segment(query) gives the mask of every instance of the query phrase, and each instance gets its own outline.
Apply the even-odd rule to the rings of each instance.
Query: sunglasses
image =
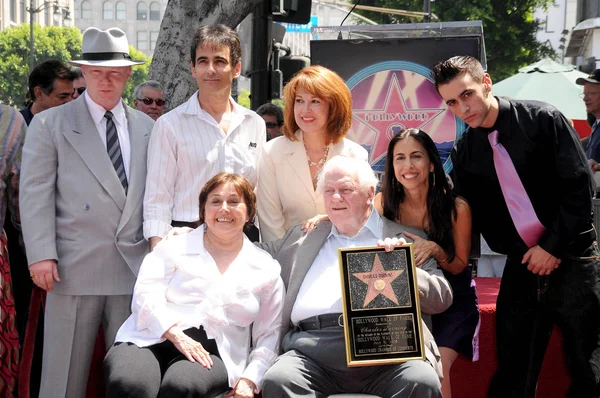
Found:
[[[278,127],[278,124],[274,122],[266,122],[265,124],[267,128],[272,128],[270,129]]]
[[[79,95],[83,94],[83,93],[86,89],[86,87],[81,87],[74,89],[74,90],[78,92]]]
[[[156,99],[156,100],[149,98],[145,98],[141,99],[139,98],[136,100],[141,101],[146,105],[152,105],[153,102],[155,102],[157,106],[161,107],[164,106],[166,101],[161,99]]]

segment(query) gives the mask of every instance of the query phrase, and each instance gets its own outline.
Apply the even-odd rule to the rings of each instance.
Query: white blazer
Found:
[[[273,241],[282,238],[289,228],[301,222],[318,214],[326,214],[323,196],[315,192],[310,173],[307,156],[302,137],[302,133],[299,129],[296,133],[297,141],[292,141],[284,136],[273,139],[264,145],[261,154],[259,164],[259,175],[257,193],[257,206],[261,236],[263,242]],[[340,155],[357,158],[368,161],[368,153],[363,147],[343,137],[340,142],[331,146],[328,156],[328,160],[335,156]]]

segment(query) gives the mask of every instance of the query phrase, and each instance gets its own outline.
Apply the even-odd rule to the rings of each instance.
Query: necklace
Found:
[[[316,190],[316,188],[318,177],[323,167],[323,166],[327,159],[329,151],[329,145],[327,145],[324,154],[317,163],[311,160],[308,154],[305,144],[304,144],[307,157],[308,161],[309,167],[316,167],[316,170],[313,176],[311,172],[311,177],[313,184],[313,186]]]
[[[304,144],[309,166],[312,167],[318,167],[318,170],[320,170],[327,159],[329,151],[329,146],[326,146],[326,148],[324,154],[317,163],[311,160],[308,154],[308,152],[305,145]]]

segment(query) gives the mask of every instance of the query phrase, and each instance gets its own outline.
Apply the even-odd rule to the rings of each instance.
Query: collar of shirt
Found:
[[[214,124],[218,124],[212,115],[206,111],[201,108],[200,103],[198,97],[198,90],[190,97],[184,109],[183,113],[190,115],[196,116],[201,119]],[[234,124],[233,121],[239,118],[240,122],[247,116],[245,115],[251,115],[251,112],[234,101],[232,97],[229,97],[229,100],[232,107],[232,125]]]
[[[22,109],[20,111],[23,116],[25,120],[27,125],[29,125],[31,122],[34,116],[31,112],[31,108],[33,103],[31,103]]]
[[[383,221],[381,217],[377,211],[371,205],[371,213],[367,221],[355,236],[349,237],[339,232],[336,227],[332,223],[331,231],[327,239],[333,236],[333,237],[345,239],[351,241],[358,239],[369,233],[373,235],[377,239],[382,239],[383,235]]]
[[[86,89],[84,93],[85,99],[92,118],[95,124],[97,125],[101,123],[107,110],[103,107],[94,102],[89,96]],[[113,109],[110,110],[114,116],[113,120],[115,121],[118,127],[123,127],[126,123],[126,117],[124,107],[121,100]]]
[[[511,134],[510,121],[510,117],[509,117],[511,105],[508,101],[504,99],[499,97],[495,97],[498,102],[498,108],[499,106],[498,114],[493,126],[486,128],[481,126],[476,128],[476,130],[481,131],[488,134],[482,134],[479,138],[488,142],[487,135],[492,132],[496,130],[498,131],[499,141],[502,141],[501,136],[507,136]]]

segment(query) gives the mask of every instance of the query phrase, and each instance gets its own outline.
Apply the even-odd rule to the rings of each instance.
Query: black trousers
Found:
[[[600,397],[600,255],[596,241],[583,249],[571,250],[561,258],[561,265],[548,276],[536,276],[527,269],[527,264],[521,264],[522,256],[509,256],[502,279],[497,304],[496,326],[497,348],[499,366],[492,380],[488,396],[494,398],[535,397],[538,377],[554,323],[563,331],[568,367],[573,380],[568,394],[570,398]]]
[[[107,398],[119,397],[144,398],[168,398],[209,398],[219,396],[229,390],[228,375],[224,364],[220,357],[216,343],[214,339],[208,339],[202,325],[200,329],[194,328],[187,329],[183,332],[196,341],[200,342],[211,355],[213,365],[210,370],[205,368],[197,362],[191,362],[168,340],[148,347],[140,348],[131,343],[116,343],[106,355],[104,362],[106,393]]]

